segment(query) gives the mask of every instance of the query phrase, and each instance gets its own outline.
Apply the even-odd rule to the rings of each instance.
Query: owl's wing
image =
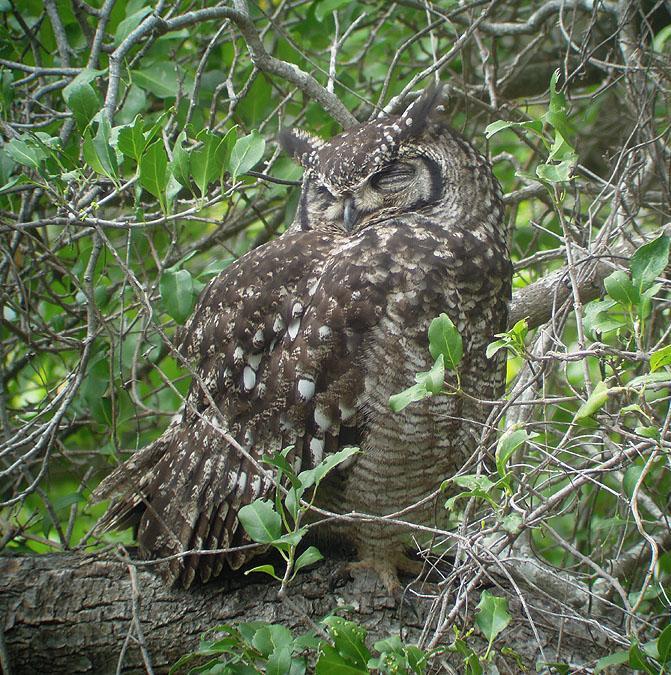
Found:
[[[138,540],[145,556],[164,557],[190,550],[226,549],[250,543],[237,521],[240,507],[273,492],[273,477],[259,464],[263,455],[273,455],[293,444],[288,460],[298,469],[311,467],[342,445],[346,427],[357,426],[356,406],[364,385],[361,367],[361,347],[370,328],[379,320],[393,275],[372,279],[369,265],[361,257],[358,247],[368,248],[371,242],[334,246],[334,239],[308,231],[284,236],[244,256],[214,279],[205,290],[181,340],[181,352],[198,365],[182,420],[174,421],[157,441],[137,453],[102,482],[94,495],[97,499],[118,496],[101,522],[101,528],[116,527],[131,515],[139,519]],[[225,561],[234,569],[253,556],[254,551],[240,550],[225,554],[177,556],[170,563],[170,577],[189,586],[197,569],[203,581],[220,572]],[[233,447],[225,438],[233,436],[244,452]]]

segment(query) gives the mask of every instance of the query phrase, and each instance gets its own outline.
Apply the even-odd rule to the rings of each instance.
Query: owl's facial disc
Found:
[[[307,175],[300,206],[300,220],[302,229],[311,229],[318,224],[346,234],[356,233],[370,224],[396,217],[410,211],[414,211],[437,201],[442,195],[443,182],[440,168],[436,161],[426,155],[419,156],[407,155],[383,166],[372,174],[353,176],[354,180],[344,187],[331,185],[328,174],[312,169]]]

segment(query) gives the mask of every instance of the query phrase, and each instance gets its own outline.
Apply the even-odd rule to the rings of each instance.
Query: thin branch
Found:
[[[165,20],[155,14],[148,16],[135,30],[130,33],[110,56],[109,83],[105,103],[105,110],[108,118],[112,119],[115,112],[122,67],[125,56],[142,38],[154,31],[164,33],[190,26],[197,23],[219,19],[228,19],[237,25],[247,45],[252,62],[262,72],[275,75],[293,84],[306,94],[321,104],[328,113],[345,128],[357,124],[356,119],[335,96],[319,84],[315,78],[295,65],[273,57],[266,51],[252,21],[242,13],[228,7],[214,7],[190,12],[171,19]]]

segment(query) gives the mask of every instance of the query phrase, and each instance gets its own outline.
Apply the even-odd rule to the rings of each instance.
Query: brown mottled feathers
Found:
[[[119,494],[121,498],[108,513],[100,527],[117,527],[137,506],[142,511],[137,535],[143,549],[159,557],[186,550],[217,549],[248,543],[236,523],[238,508],[268,494],[273,479],[228,444],[221,432],[232,435],[255,461],[293,444],[295,448],[288,458],[299,468],[313,467],[326,453],[337,451],[341,424],[355,425],[354,406],[364,387],[360,369],[356,365],[364,333],[381,318],[386,285],[371,285],[365,264],[357,264],[360,247],[368,249],[374,232],[363,232],[358,246],[333,252],[334,238],[307,231],[282,237],[242,257],[208,285],[185,329],[180,348],[184,355],[198,364],[188,399],[190,405],[179,422],[174,422],[160,439],[138,453],[106,479],[96,491],[97,499]],[[179,558],[171,562],[171,576],[181,575],[182,583],[188,587],[197,568],[204,580],[219,573],[225,559],[235,569],[248,558],[244,551],[226,555],[189,556],[182,567]],[[220,412],[215,412],[203,390],[203,384]]]
[[[339,512],[356,511],[381,516],[406,508],[409,523],[432,524],[441,510],[428,503],[412,508],[464,465],[475,450],[489,410],[473,399],[500,397],[505,382],[505,356],[486,359],[485,348],[496,333],[505,329],[511,277],[499,187],[486,160],[444,123],[436,89],[430,89],[401,115],[372,121],[325,141],[299,131],[285,132],[284,143],[306,169],[296,220],[287,233],[238,259],[208,285],[180,338],[180,350],[195,372],[185,409],[160,438],[116,469],[96,490],[95,497],[114,499],[99,529],[135,521],[142,555],[154,559],[196,550],[169,560],[168,577],[189,586],[197,573],[204,582],[221,571],[225,563],[236,569],[257,552],[250,549],[204,554],[249,544],[236,517],[242,505],[273,494],[274,479],[260,459],[293,445],[287,459],[299,470],[309,468],[344,445],[360,445],[362,452],[327,478],[318,497],[320,506]],[[465,348],[459,379],[469,397],[439,396],[412,404],[397,415],[389,410],[388,397],[412,385],[415,373],[432,367],[426,335],[431,319],[446,311],[461,333]],[[395,560],[402,545],[403,527],[379,523],[332,525],[366,557]]]

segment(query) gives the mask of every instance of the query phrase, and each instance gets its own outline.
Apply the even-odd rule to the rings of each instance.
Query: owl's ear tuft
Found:
[[[415,136],[424,132],[433,113],[440,110],[440,105],[442,98],[442,84],[431,83],[416,100],[410,104],[400,118],[401,126],[408,136]]]
[[[294,158],[304,167],[311,165],[314,160],[314,154],[326,141],[305,131],[300,129],[295,129],[285,128],[280,131],[278,140],[282,149]]]

